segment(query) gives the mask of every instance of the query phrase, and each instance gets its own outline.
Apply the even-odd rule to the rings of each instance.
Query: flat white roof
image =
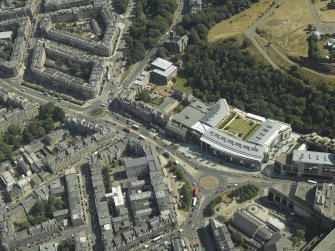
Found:
[[[297,162],[305,163],[307,164],[326,165],[334,166],[335,168],[335,154],[329,153],[310,151],[298,150],[294,150],[293,153],[292,161]]]
[[[211,127],[207,125],[200,122],[195,122],[197,123],[193,125],[192,128],[194,130],[202,134],[206,133],[204,132],[207,131],[210,127],[211,129]]]
[[[152,62],[151,65],[164,71],[166,70],[173,65],[173,63],[168,61],[161,58],[158,58]]]
[[[267,119],[255,133],[249,138],[248,142],[254,143],[260,145],[267,147],[269,147],[278,135],[282,132],[289,129],[290,125],[275,120]]]
[[[266,119],[265,118],[251,113],[247,113],[246,117],[252,119],[262,122],[265,122]]]
[[[124,205],[124,200],[121,188],[121,186],[117,186],[119,187],[112,187],[112,191],[114,202],[116,207]]]
[[[273,217],[271,217],[267,220],[267,224],[268,223],[273,226],[279,230],[281,230],[285,229],[285,224],[278,219]]]
[[[213,148],[219,151],[227,153],[236,156],[255,161],[260,162],[264,159],[264,154],[267,149],[261,146],[246,142],[228,135],[214,128],[209,128],[200,139],[203,142],[209,144]]]
[[[178,69],[176,66],[172,65],[166,69],[163,70],[159,69],[154,69],[153,72],[159,75],[166,77],[168,77]]]
[[[12,37],[13,32],[11,31],[3,31],[5,32],[0,32],[0,39],[11,39]]]

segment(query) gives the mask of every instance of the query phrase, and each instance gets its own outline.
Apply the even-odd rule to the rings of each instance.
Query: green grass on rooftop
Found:
[[[220,122],[217,126],[218,129],[222,129],[235,117],[236,113],[234,112],[232,112],[230,111],[228,116],[226,117],[221,121]]]
[[[240,135],[242,134],[243,135],[247,134],[252,128],[254,124],[252,122],[236,117],[228,126],[229,128],[233,130]]]
[[[244,136],[244,140],[248,140],[261,126],[261,124],[254,124],[251,130],[245,135]]]

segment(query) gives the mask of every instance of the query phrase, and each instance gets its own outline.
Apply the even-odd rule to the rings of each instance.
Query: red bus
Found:
[[[195,186],[194,188],[194,192],[193,190],[194,197],[197,197],[199,193],[199,189],[198,186]]]
[[[130,133],[132,129],[130,127],[126,126],[123,128],[123,132],[124,131],[128,133]]]

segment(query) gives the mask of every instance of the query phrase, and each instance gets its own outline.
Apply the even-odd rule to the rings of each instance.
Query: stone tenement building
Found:
[[[34,77],[37,81],[47,85],[49,85],[56,89],[60,89],[64,91],[74,92],[81,97],[86,99],[93,98],[99,95],[99,93],[105,72],[102,59],[97,61],[95,57],[90,57],[83,53],[64,46],[59,46],[50,42],[39,41],[36,46],[33,56],[31,68]],[[82,79],[48,67],[45,67],[45,62],[48,56],[52,57],[57,55],[62,58],[69,59],[80,64],[88,64],[92,65],[90,76],[88,82]]]
[[[16,19],[10,19],[5,21],[0,22],[0,28],[7,30],[16,30],[17,35],[14,40],[13,45],[12,53],[8,62],[0,58],[0,77],[4,78],[7,77],[11,77],[16,76],[21,68],[22,68],[26,52],[26,48],[27,42],[29,38],[31,27],[31,23],[29,17],[24,17]],[[1,13],[0,16],[1,17]]]
[[[119,28],[116,14],[109,12],[108,6],[95,4],[95,6],[85,6],[69,9],[61,10],[45,16],[41,22],[40,27],[45,37],[56,42],[65,44],[78,49],[102,56],[111,56],[114,50],[120,32],[120,28]],[[88,38],[83,38],[78,35],[65,31],[60,30],[55,28],[55,23],[66,22],[74,22],[89,18],[95,18],[98,17],[103,21],[104,29],[104,33],[102,41],[96,42]]]
[[[0,106],[0,135],[7,131],[10,126],[14,124],[18,124],[23,125],[38,115],[39,111],[39,104],[36,103],[29,100],[16,95],[16,93],[8,92],[0,87],[0,104],[7,104],[15,108],[11,112],[6,108]]]
[[[43,4],[45,11],[49,12],[53,11],[57,11],[61,9],[66,9],[79,6],[87,5],[91,4],[91,1],[89,0],[47,0],[43,1]],[[93,2],[97,3],[101,3],[105,1],[103,0],[96,0]]]
[[[14,8],[6,8],[2,10],[0,8],[0,21],[2,21],[10,19],[14,19],[26,16],[28,16],[32,18],[36,12],[38,5],[39,1],[35,0],[26,0],[25,2],[25,6],[17,8],[13,7]],[[1,8],[1,4],[0,6]]]

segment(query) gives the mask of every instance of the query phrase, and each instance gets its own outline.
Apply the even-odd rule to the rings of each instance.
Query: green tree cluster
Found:
[[[125,12],[126,11],[129,4],[129,0],[114,0],[113,2],[113,6],[117,12],[121,14]]]
[[[244,242],[244,240],[242,236],[239,232],[235,231],[231,231],[231,235],[232,239],[237,246],[243,246]]]
[[[149,91],[144,90],[142,91],[137,95],[137,99],[140,101],[142,101],[146,103],[149,103],[151,101],[151,97],[149,93],[147,92]]]
[[[134,63],[144,58],[146,51],[152,49],[157,43],[160,37],[166,32],[168,28],[172,23],[173,14],[177,7],[176,0],[138,0],[134,12],[134,20],[131,25],[129,29],[129,35],[126,39],[127,48],[126,55],[128,63]]]
[[[60,108],[49,102],[48,104],[40,106],[39,118],[32,120],[30,124],[22,130],[21,125],[14,125],[10,126],[8,130],[0,138],[0,161],[5,159],[11,157],[13,150],[17,149],[24,143],[28,143],[35,139],[40,137],[51,131],[54,127],[53,123],[59,121],[63,121],[65,115],[64,111]]]
[[[10,59],[10,57],[12,53],[13,45],[10,41],[9,43],[2,45],[0,43],[0,47],[3,47],[0,50],[0,58],[4,60],[5,61],[11,60]]]
[[[213,216],[215,213],[215,207],[222,202],[222,198],[223,197],[219,196],[215,198],[210,202],[210,203],[208,207],[208,212],[209,216]]]
[[[104,166],[102,169],[103,180],[105,187],[107,193],[113,192],[112,191],[112,183],[110,175],[110,166]]]
[[[231,105],[248,112],[254,113],[269,118],[277,119],[291,124],[294,130],[300,133],[309,133],[314,131],[321,135],[323,135],[333,138],[335,134],[335,88],[324,83],[310,83],[306,80],[297,79],[303,76],[293,76],[281,71],[275,69],[258,61],[246,52],[241,50],[234,39],[229,39],[211,44],[192,44],[188,46],[186,56],[184,57],[185,75],[188,81],[188,85],[192,86],[194,95],[205,101],[215,101],[222,97],[226,98]]]
[[[245,201],[253,198],[257,196],[259,190],[257,186],[250,184],[246,185],[245,185],[234,190],[230,193],[230,197],[238,197],[240,201],[241,202],[245,202]]]
[[[73,239],[69,238],[68,239],[62,240],[58,246],[57,249],[57,251],[75,251],[75,245]]]
[[[232,38],[207,45],[207,36],[209,28],[220,21],[240,12],[249,7],[254,1],[243,0],[239,1],[231,0],[221,1],[217,0],[196,14],[189,14],[184,16],[182,26],[176,30],[189,33],[189,43],[183,60],[185,69],[183,73],[188,80],[187,84],[193,88],[193,94],[205,101],[215,101],[222,97],[226,98],[231,105],[243,110],[263,116],[280,120],[291,124],[294,130],[300,133],[309,133],[314,131],[321,135],[335,138],[335,88],[325,83],[312,82],[296,70],[288,73],[274,69],[257,60],[239,46],[236,40]]]
[[[53,212],[60,210],[64,208],[64,202],[60,199],[53,195],[50,195],[47,201],[39,200],[34,204],[29,213],[28,220],[31,225],[35,225],[47,220],[53,218]]]
[[[52,103],[51,102],[40,106],[39,115],[38,119],[34,119],[23,131],[23,139],[24,143],[28,143],[35,139],[36,139],[48,133],[53,129],[54,129],[54,122],[60,122],[64,120],[65,116],[65,111],[60,108],[56,106]]]
[[[92,68],[90,64],[80,64],[77,62],[70,59],[61,57],[59,56],[55,56],[53,59],[56,64],[60,66],[66,66],[72,74],[80,75],[84,78],[82,79],[88,80],[90,76],[91,71],[91,67]]]
[[[293,246],[295,246],[299,244],[301,240],[305,237],[306,231],[304,230],[306,229],[298,228],[295,233],[295,234],[291,236],[290,240],[293,242]]]
[[[181,182],[185,182],[186,181],[183,173],[179,167],[178,169],[178,166],[174,164],[173,163],[171,167],[170,165],[170,172],[177,176],[177,179],[181,181]]]
[[[191,186],[187,180],[186,180],[184,175],[180,168],[171,161],[171,162],[168,163],[167,167],[170,167],[170,172],[177,176],[178,180],[179,180],[184,183],[184,184],[181,189],[181,194],[184,196],[182,201],[181,204],[181,209],[185,210],[183,211],[187,211],[189,210],[192,199],[192,190]]]
[[[310,38],[309,36],[308,42],[309,46],[308,50],[308,54],[309,58],[315,61],[315,62],[319,62],[323,60],[323,58],[322,56],[316,40],[311,36]]]
[[[185,182],[182,188],[181,187],[181,192],[183,195],[184,196],[181,204],[181,208],[185,211],[189,211],[190,206],[192,199],[192,189],[189,183],[190,182],[185,181]]]
[[[327,5],[328,9],[335,9],[335,0],[330,0],[328,4]]]

